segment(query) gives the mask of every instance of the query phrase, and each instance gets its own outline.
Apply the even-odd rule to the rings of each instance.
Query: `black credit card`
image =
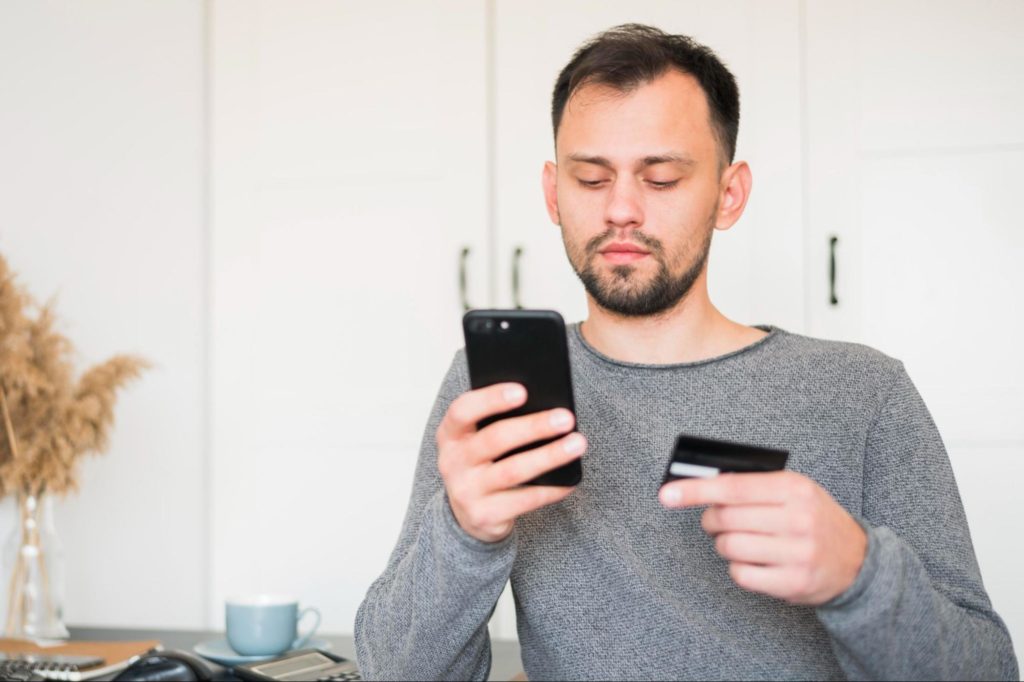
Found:
[[[677,438],[671,459],[667,468],[663,483],[683,478],[708,478],[716,476],[720,473],[744,473],[777,471],[784,468],[788,457],[789,451],[746,444],[680,434]]]

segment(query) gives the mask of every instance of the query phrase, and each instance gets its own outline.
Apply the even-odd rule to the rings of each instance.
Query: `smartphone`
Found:
[[[502,382],[518,382],[526,388],[528,398],[523,406],[486,418],[477,424],[480,429],[498,420],[556,408],[565,408],[575,413],[565,324],[560,314],[552,310],[515,310],[471,310],[464,315],[463,327],[471,387],[477,389]],[[545,473],[527,483],[533,485],[574,486],[582,480],[581,460],[576,460]],[[504,454],[502,458],[540,447],[566,435],[562,435],[530,443]]]

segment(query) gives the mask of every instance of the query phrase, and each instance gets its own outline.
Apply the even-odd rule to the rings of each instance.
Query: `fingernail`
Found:
[[[549,420],[552,427],[559,428],[566,426],[571,422],[572,417],[571,413],[565,410],[559,410],[551,413]]]
[[[511,386],[504,389],[503,396],[507,403],[516,403],[521,401],[525,396],[525,390],[520,386]]]
[[[580,454],[585,448],[585,440],[580,434],[574,433],[567,437],[563,444],[563,447],[566,452],[570,454]]]
[[[673,487],[668,487],[662,491],[662,499],[665,504],[674,505],[682,502],[682,495],[681,491]]]

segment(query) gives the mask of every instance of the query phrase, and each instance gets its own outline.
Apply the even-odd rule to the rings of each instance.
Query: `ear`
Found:
[[[743,212],[751,191],[752,183],[752,175],[748,165],[744,160],[731,165],[723,172],[720,182],[719,208],[717,213],[715,228],[721,230],[727,230],[738,221]]]
[[[552,161],[547,161],[544,166],[542,176],[542,183],[547,211],[552,222],[557,225],[560,225],[560,220],[557,201],[557,167]]]

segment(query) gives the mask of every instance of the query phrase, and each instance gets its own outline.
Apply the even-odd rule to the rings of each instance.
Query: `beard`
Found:
[[[638,272],[638,268],[630,264],[615,265],[606,273],[597,264],[601,247],[615,236],[616,228],[611,228],[589,240],[581,249],[567,239],[564,225],[562,229],[563,240],[570,263],[588,293],[600,307],[624,317],[642,317],[656,315],[672,308],[685,297],[705,267],[709,252],[714,229],[714,212],[703,233],[690,243],[697,249],[691,263],[680,272],[673,272],[663,245],[659,240],[635,230],[630,237],[647,248],[657,264],[657,269],[653,276],[645,277]]]

